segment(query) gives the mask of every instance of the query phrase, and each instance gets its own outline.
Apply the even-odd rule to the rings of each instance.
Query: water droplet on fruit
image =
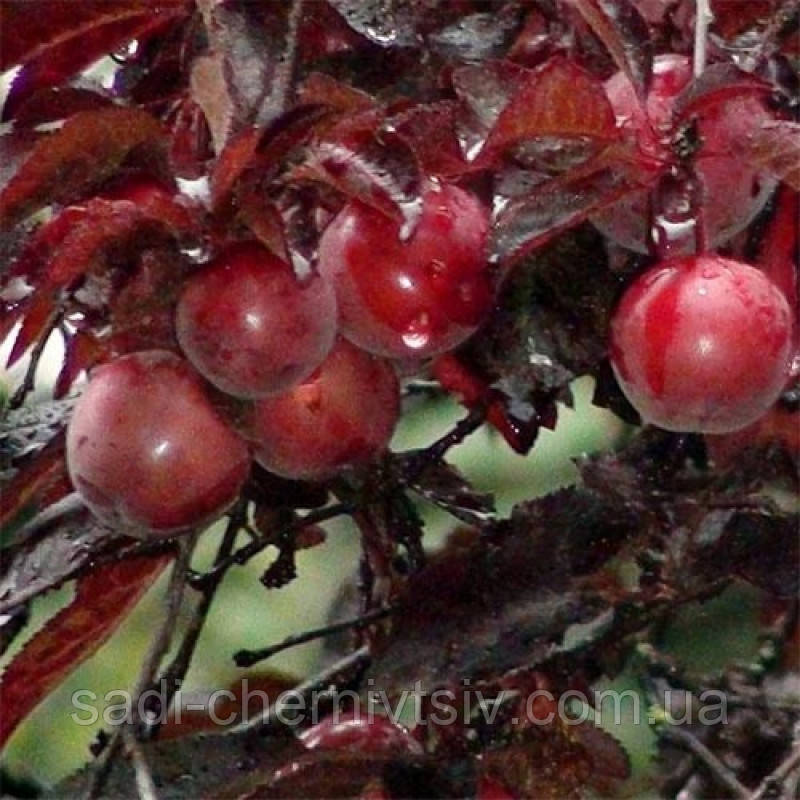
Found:
[[[430,324],[430,318],[427,312],[422,312],[408,326],[402,336],[402,340],[406,347],[413,350],[419,350],[427,346],[430,340],[431,335]]]

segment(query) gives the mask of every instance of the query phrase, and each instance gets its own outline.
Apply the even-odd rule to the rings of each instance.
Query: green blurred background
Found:
[[[223,688],[249,673],[234,666],[230,656],[239,649],[261,647],[325,622],[337,591],[356,569],[359,555],[358,534],[347,519],[326,525],[328,537],[324,545],[298,554],[298,578],[284,589],[265,590],[258,579],[276,553],[268,550],[245,567],[230,570],[218,595],[183,690]],[[71,720],[73,692],[88,688],[101,698],[110,690],[129,688],[160,615],[166,575],[157,581],[128,620],[102,648],[37,708],[12,739],[2,759],[11,774],[50,784],[87,762],[88,746],[103,723],[82,727]],[[576,480],[575,456],[615,447],[628,433],[615,416],[590,404],[592,380],[582,378],[574,384],[575,408],[560,407],[556,431],[542,431],[533,452],[524,457],[513,454],[500,437],[483,428],[450,453],[449,460],[469,476],[477,488],[495,494],[499,514],[506,516],[515,502],[552,491]],[[727,659],[753,657],[758,645],[755,618],[753,593],[739,589],[700,609],[689,609],[666,638],[673,652],[698,669],[717,668]],[[392,444],[395,451],[426,445],[450,428],[465,412],[451,400],[416,400],[412,412],[405,414]],[[652,755],[654,735],[646,725],[634,725],[628,717],[621,726],[608,727],[628,748],[636,771],[627,793],[643,797],[642,776]],[[313,673],[320,660],[322,643],[318,641],[281,653],[266,664],[300,677]],[[2,668],[30,635],[71,596],[71,586],[38,600],[30,626],[0,664]],[[453,519],[429,507],[419,507],[426,522],[426,544],[433,549],[453,526]],[[199,569],[211,561],[221,534],[220,524],[204,534],[193,565]],[[616,690],[637,689],[635,676],[625,672],[611,684]]]

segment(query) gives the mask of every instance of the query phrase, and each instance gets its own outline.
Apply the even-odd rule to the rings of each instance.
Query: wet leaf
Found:
[[[628,76],[641,99],[645,97],[651,80],[654,53],[648,25],[632,0],[568,0],[575,7],[607,49],[618,68]]]
[[[6,547],[14,542],[14,535],[21,523],[28,520],[32,515],[54,502],[64,497],[72,491],[65,464],[65,447],[63,433],[52,438],[42,450],[29,457],[8,482],[3,485],[0,494],[0,547]]]
[[[161,125],[147,113],[135,108],[112,108],[96,111],[82,112],[71,117],[62,128],[41,140],[36,144],[25,162],[0,192],[0,222],[6,226],[13,225],[41,206],[55,202],[68,202],[100,184],[114,173],[132,152],[148,153],[148,166],[152,169],[165,158],[163,132]]]
[[[693,114],[702,113],[719,103],[749,96],[764,97],[773,89],[769,83],[751,74],[744,72],[728,61],[709,65],[699,77],[694,79],[676,100],[674,113],[676,126]]]
[[[570,140],[585,138],[607,142],[617,137],[615,117],[601,81],[566,58],[556,57],[525,77],[497,119],[485,146],[487,151],[502,151],[515,144],[541,137],[567,140],[563,146],[567,146]]]
[[[169,556],[134,558],[100,569],[79,580],[74,598],[70,604],[45,624],[24,647],[3,673],[0,688],[4,710],[0,724],[0,744],[4,744],[20,722],[76,667],[92,655],[110,636],[135,605],[169,561]]]
[[[532,194],[511,200],[497,215],[490,237],[490,260],[507,269],[530,251],[544,244],[562,232],[583,222],[594,212],[611,204],[637,187],[637,181],[617,166],[603,166],[601,155],[597,171],[575,176],[571,172],[539,185]]]
[[[421,213],[422,207],[421,195],[424,187],[420,166],[411,149],[404,140],[392,131],[380,128],[381,119],[374,112],[369,111],[345,120],[328,130],[310,146],[306,160],[294,174],[295,178],[316,179],[341,191],[349,198],[355,198],[375,208],[390,217],[405,222],[405,234],[409,235]]]
[[[764,124],[761,128],[754,131],[747,140],[736,142],[738,154],[750,164],[766,171],[783,181],[796,191],[800,191],[800,123],[782,120]]]
[[[170,0],[156,8],[139,0],[89,0],[78,7],[69,0],[37,0],[37,13],[31,13],[26,3],[12,3],[7,6],[6,20],[0,26],[2,41],[0,52],[4,70],[13,64],[25,63],[13,81],[3,107],[3,120],[13,119],[26,101],[42,90],[60,84],[93,62],[135,39],[143,41],[163,27],[166,23],[189,12],[188,4],[183,0]]]
[[[88,511],[79,503],[68,504],[68,499],[32,519],[28,526],[30,532],[23,544],[10,552],[3,562],[4,571],[0,583],[0,613],[7,613],[44,593],[60,586],[66,581],[87,570],[97,555],[128,541],[115,536],[113,531],[96,523]]]

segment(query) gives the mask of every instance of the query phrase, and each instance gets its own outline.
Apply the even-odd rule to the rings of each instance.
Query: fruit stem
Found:
[[[710,8],[709,0],[696,0],[696,9],[693,70],[695,80],[703,73],[706,64],[707,42],[708,26],[713,19],[713,15]]]

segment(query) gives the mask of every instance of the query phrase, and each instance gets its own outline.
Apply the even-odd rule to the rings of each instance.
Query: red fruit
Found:
[[[699,114],[697,132],[703,143],[694,163],[704,186],[704,219],[710,247],[717,247],[745,228],[763,207],[775,186],[775,180],[744,163],[735,155],[735,143],[743,141],[770,118],[762,102],[752,95],[714,104]],[[647,99],[645,113],[629,80],[620,72],[607,81],[606,89],[619,123],[630,130],[643,154],[664,164],[665,170],[677,161],[670,142],[673,135],[673,112],[676,99],[692,78],[691,62],[684,56],[667,54],[656,57],[652,83]],[[647,252],[647,228],[649,216],[648,190],[632,193],[594,217],[593,221],[602,233],[621,246],[643,253]],[[666,191],[658,200],[666,234],[675,240],[669,251],[674,254],[691,252],[695,246],[691,227],[692,213],[688,191],[673,191]]]
[[[447,185],[425,191],[421,218],[409,240],[401,241],[399,224],[359,201],[351,201],[325,230],[320,243],[320,271],[334,282],[339,307],[341,332],[361,348],[376,354],[396,358],[423,358],[452,349],[472,334],[485,317],[493,302],[493,289],[488,270],[486,247],[488,220],[486,211],[474,196],[456,187]]]
[[[242,398],[255,398],[288,389],[310,374],[323,360],[334,343],[337,319],[335,296],[329,283],[316,274],[299,281],[290,265],[255,243],[232,246],[187,281],[177,307],[176,329],[179,342],[187,357],[199,372],[222,391]]]
[[[424,751],[421,743],[404,727],[393,722],[385,716],[372,714],[370,719],[365,709],[363,715],[352,712],[328,717],[300,734],[298,738],[309,749],[319,749],[330,750],[343,749],[351,752],[370,753],[387,753],[421,755]]]
[[[649,269],[627,289],[612,318],[610,352],[612,366],[623,391],[645,421],[669,430],[721,433],[737,430],[757,420],[774,404],[787,380],[792,346],[792,314],[783,293],[759,270],[746,264],[708,254],[670,259]]]
[[[255,458],[265,468],[283,477],[312,480],[329,478],[345,466],[369,461],[386,448],[399,414],[399,387],[395,372],[388,362],[365,353],[346,341],[340,340],[320,367],[306,380],[287,392],[256,401],[246,425],[248,434],[255,446]]]
[[[202,382],[187,363],[171,352],[155,350],[127,355],[97,369],[75,409],[67,431],[67,462],[72,484],[98,519],[135,536],[166,535],[212,521],[235,501],[249,470],[249,455],[246,445],[224,422],[211,405]]]

